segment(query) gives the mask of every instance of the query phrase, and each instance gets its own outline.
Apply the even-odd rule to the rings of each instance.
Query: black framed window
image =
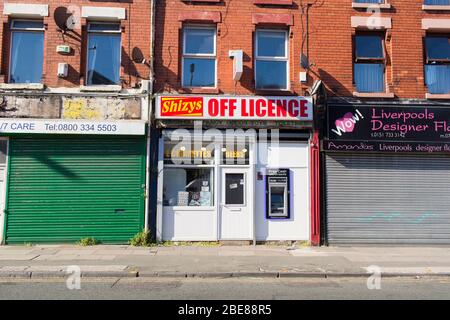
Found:
[[[355,35],[354,42],[354,81],[357,92],[366,93],[372,93],[385,92],[385,59],[384,36],[381,34],[361,34]]]
[[[425,38],[425,80],[429,93],[436,94],[446,94],[450,93],[450,35],[430,35]]]

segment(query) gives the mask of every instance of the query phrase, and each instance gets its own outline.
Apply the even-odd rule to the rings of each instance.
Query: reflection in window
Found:
[[[355,52],[354,75],[354,80],[357,92],[366,93],[370,93],[385,92],[385,78],[384,74],[385,68],[385,59],[383,39],[383,35],[355,35]]]
[[[182,83],[183,87],[216,87],[216,29],[212,27],[186,27],[183,31],[184,42],[183,49],[182,74]]]
[[[164,183],[163,200],[164,206],[213,206],[213,168],[164,168]]]
[[[225,205],[245,205],[245,175],[238,173],[225,173]]]
[[[11,26],[12,32],[10,64],[9,79],[9,83],[40,83],[42,79],[44,50],[44,25],[42,21],[33,21],[13,20]]]
[[[120,24],[104,23],[90,23],[88,28],[89,32],[88,37],[88,56],[87,85],[115,85],[120,83],[121,46],[121,31]]]
[[[425,51],[426,55],[425,74],[425,80],[429,93],[436,94],[446,94],[450,93],[450,36],[427,36],[425,39]]]
[[[287,89],[288,85],[287,81],[288,57],[287,42],[288,44],[287,32],[283,30],[257,30],[256,35],[256,48],[255,71],[255,80],[257,89]]]
[[[167,164],[181,165],[200,164],[214,164],[214,145],[206,142],[196,142],[190,143],[174,141],[166,141],[164,149],[164,163]]]

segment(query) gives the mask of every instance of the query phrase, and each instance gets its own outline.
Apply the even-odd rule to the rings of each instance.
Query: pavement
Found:
[[[256,246],[159,246],[143,248],[124,245],[100,245],[84,247],[76,245],[37,245],[35,246],[0,246],[0,278],[34,278],[65,277],[78,271],[82,277],[143,277],[183,277],[219,278],[260,277],[274,278],[303,277],[323,278],[342,277],[364,277],[379,272],[383,277],[414,276],[443,276],[450,277],[450,247],[327,247],[297,247],[260,245]]]

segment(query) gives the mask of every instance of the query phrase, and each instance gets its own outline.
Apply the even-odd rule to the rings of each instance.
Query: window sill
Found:
[[[391,4],[387,3],[383,4],[365,3],[358,3],[352,2],[352,8],[357,9],[365,9],[369,8],[380,9],[391,9]]]
[[[255,94],[257,95],[270,96],[268,95],[279,96],[291,96],[295,95],[294,91],[286,90],[266,89],[255,89]]]
[[[181,93],[185,93],[202,94],[219,94],[220,92],[221,91],[217,88],[180,88],[179,91]]]
[[[450,94],[436,94],[426,93],[426,99],[441,99],[450,100]]]
[[[0,89],[5,90],[44,90],[45,87],[44,84],[39,83],[19,84],[5,83],[1,83],[0,85]]]
[[[437,11],[435,10],[444,11],[450,11],[450,5],[422,5],[422,10],[427,11]]]
[[[395,97],[394,93],[369,93],[353,92],[353,96],[355,97],[364,98],[385,98],[390,99],[395,98]]]
[[[83,92],[119,92],[122,90],[122,86],[120,85],[94,85],[90,86],[80,86],[80,91]]]

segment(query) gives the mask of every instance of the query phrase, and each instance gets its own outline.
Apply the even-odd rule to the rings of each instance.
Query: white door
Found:
[[[4,214],[5,206],[6,186],[7,156],[8,146],[8,142],[7,138],[0,138],[0,243],[3,243],[3,234],[5,219],[5,212]]]
[[[253,218],[252,220],[253,195],[250,193],[252,180],[250,176],[250,169],[246,168],[222,168],[220,181],[221,185],[220,216],[220,240],[253,240]]]

